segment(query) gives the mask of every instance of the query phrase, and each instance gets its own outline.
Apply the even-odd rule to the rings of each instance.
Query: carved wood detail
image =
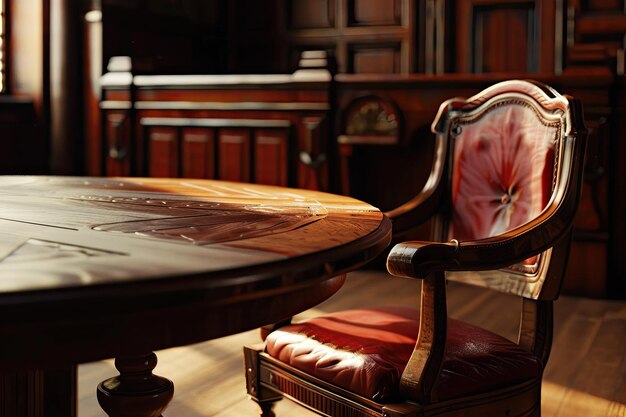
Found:
[[[97,391],[98,401],[105,412],[111,417],[159,417],[173,398],[174,390],[173,382],[165,378],[154,375],[152,371],[158,362],[155,353],[150,354],[125,357],[118,357],[115,361],[115,365],[120,374],[99,384]]]

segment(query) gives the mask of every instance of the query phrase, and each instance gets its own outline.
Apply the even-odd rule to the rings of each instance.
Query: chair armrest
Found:
[[[457,257],[458,242],[443,243],[420,241],[407,241],[395,245],[390,252],[387,259],[387,269],[390,274],[401,277],[416,278],[424,279],[434,272],[448,270],[458,270],[459,264]]]
[[[438,271],[466,271],[489,270],[503,268],[522,261],[540,253],[558,243],[562,237],[566,236],[571,226],[551,227],[551,225],[542,224],[522,227],[514,229],[504,234],[477,241],[459,242],[454,240],[448,243],[444,243],[417,241],[409,241],[398,244],[393,247],[387,259],[387,269],[393,275],[404,277],[425,279],[428,275]]]
[[[441,201],[443,193],[442,179],[446,160],[447,138],[444,134],[437,134],[435,141],[435,145],[433,163],[429,177],[421,191],[413,198],[400,206],[385,213],[386,216],[392,220],[394,237],[400,233],[406,232],[418,226],[431,218],[436,213]]]

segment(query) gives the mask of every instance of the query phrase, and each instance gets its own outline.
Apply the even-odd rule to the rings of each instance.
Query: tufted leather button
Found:
[[[503,205],[507,205],[511,203],[512,199],[510,195],[511,194],[506,193],[502,195],[500,200]]]

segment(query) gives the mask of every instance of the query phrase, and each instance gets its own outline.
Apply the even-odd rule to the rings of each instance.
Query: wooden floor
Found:
[[[555,332],[552,353],[544,378],[542,398],[542,417],[626,417],[626,301],[606,301],[563,296],[555,304]],[[258,331],[251,331],[195,345],[157,352],[160,361],[154,373],[171,378],[175,384],[175,397],[164,416],[189,417],[228,416],[247,417],[258,416],[256,405],[246,398],[242,361],[242,345],[260,342]],[[317,307],[298,316],[303,318],[341,309],[388,304],[415,305],[419,302],[419,282],[390,277],[381,272],[360,271],[350,275],[346,284],[338,294]],[[482,325],[511,339],[516,339],[519,300],[512,297],[456,284],[448,284],[448,307],[451,316]],[[95,387],[99,381],[117,374],[111,361],[103,361],[79,366],[79,417],[107,417],[99,407],[95,398]],[[277,415],[286,417],[315,415],[283,399],[276,407]]]

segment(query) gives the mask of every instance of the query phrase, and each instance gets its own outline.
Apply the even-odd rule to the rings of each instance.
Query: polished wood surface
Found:
[[[0,309],[0,335],[12,342],[0,345],[0,416],[25,415],[34,417],[75,416],[75,363],[116,356],[118,375],[98,385],[98,401],[110,417],[158,417],[172,398],[174,390],[172,382],[151,372],[157,362],[152,350],[193,343],[238,332],[285,319],[328,298],[342,286],[346,272],[358,267],[377,255],[390,242],[390,222],[377,208],[350,198],[303,190],[213,181],[134,178],[117,178],[0,176]]]
[[[376,208],[350,198],[308,191],[212,181],[124,178],[29,177],[1,177],[0,182],[0,236],[0,304],[5,312],[0,320],[0,332],[14,342],[0,346],[0,368],[79,362],[118,355],[138,354],[165,347],[191,343],[256,327],[290,316],[325,299],[342,285],[342,273],[366,262],[386,246],[390,235],[390,223]],[[95,335],[83,337],[87,329]]]
[[[555,332],[550,361],[545,371],[542,389],[542,417],[607,416],[622,416],[626,414],[626,392],[622,376],[626,365],[626,303],[622,301],[609,301],[567,296],[562,296],[555,304]],[[246,397],[245,383],[241,370],[241,345],[258,343],[261,339],[257,330],[242,333],[198,344],[156,352],[160,359],[155,372],[169,376],[176,383],[177,393],[165,415],[181,417],[258,417],[258,407]],[[368,306],[396,305],[400,306],[415,307],[421,291],[419,282],[394,277],[382,272],[366,270],[350,273],[343,288],[327,301],[294,317],[295,321],[337,311]],[[519,302],[512,296],[452,282],[447,285],[449,313],[453,318],[481,325],[512,340],[517,340],[518,329],[514,322],[519,313]],[[95,384],[114,373],[113,361],[100,361],[79,366],[79,417],[104,417],[93,395]],[[317,415],[287,400],[281,400],[275,406],[277,416],[313,417]]]

